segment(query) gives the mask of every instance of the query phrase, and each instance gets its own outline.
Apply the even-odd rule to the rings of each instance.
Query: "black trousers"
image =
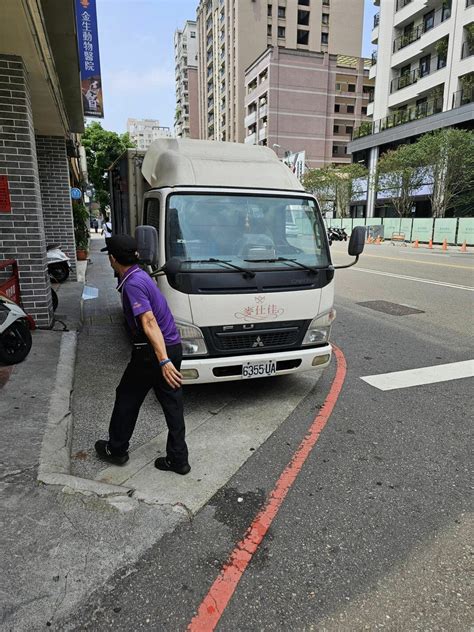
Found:
[[[168,434],[166,450],[168,459],[178,465],[186,464],[188,460],[188,451],[185,439],[185,429],[182,388],[174,389],[168,385],[163,376],[157,357],[149,344],[138,347],[134,347],[130,361],[116,390],[116,398],[109,428],[109,443],[111,451],[114,455],[124,455],[128,449],[130,439],[133,433],[141,405],[152,387],[164,413],[168,429]],[[182,358],[182,349],[180,344],[167,347],[167,354],[175,366],[179,370]]]

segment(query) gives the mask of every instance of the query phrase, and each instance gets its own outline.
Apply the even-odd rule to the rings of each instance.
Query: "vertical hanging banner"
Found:
[[[76,20],[78,39],[82,96],[84,115],[88,117],[103,118],[104,114],[103,107],[103,97],[101,79],[96,6],[96,0],[76,0]]]

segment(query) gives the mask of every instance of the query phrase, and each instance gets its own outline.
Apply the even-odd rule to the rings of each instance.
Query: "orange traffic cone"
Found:
[[[418,248],[419,247],[419,243],[418,239],[416,239],[413,245],[414,248]]]
[[[429,241],[428,247],[429,249],[433,249],[433,242],[431,238]]]
[[[442,244],[442,249],[443,251],[447,251],[448,247],[447,249],[447,240],[445,237]]]
[[[462,252],[467,252],[467,244],[466,240],[464,240],[462,246],[460,250]]]

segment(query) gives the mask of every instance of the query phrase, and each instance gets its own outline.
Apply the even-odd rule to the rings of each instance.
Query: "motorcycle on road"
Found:
[[[51,281],[59,283],[66,281],[70,273],[70,259],[62,250],[58,244],[52,244],[47,246],[47,259],[48,271]]]

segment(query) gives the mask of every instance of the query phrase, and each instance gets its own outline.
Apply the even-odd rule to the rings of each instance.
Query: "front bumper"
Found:
[[[198,384],[229,381],[242,380],[242,365],[248,362],[266,362],[274,359],[277,363],[277,369],[275,375],[282,375],[312,370],[320,372],[330,364],[332,352],[331,344],[316,348],[304,348],[296,350],[276,352],[261,354],[251,354],[219,358],[187,359],[183,360],[181,370],[184,374],[183,384]],[[197,377],[192,378],[188,377],[189,372],[197,372]]]

